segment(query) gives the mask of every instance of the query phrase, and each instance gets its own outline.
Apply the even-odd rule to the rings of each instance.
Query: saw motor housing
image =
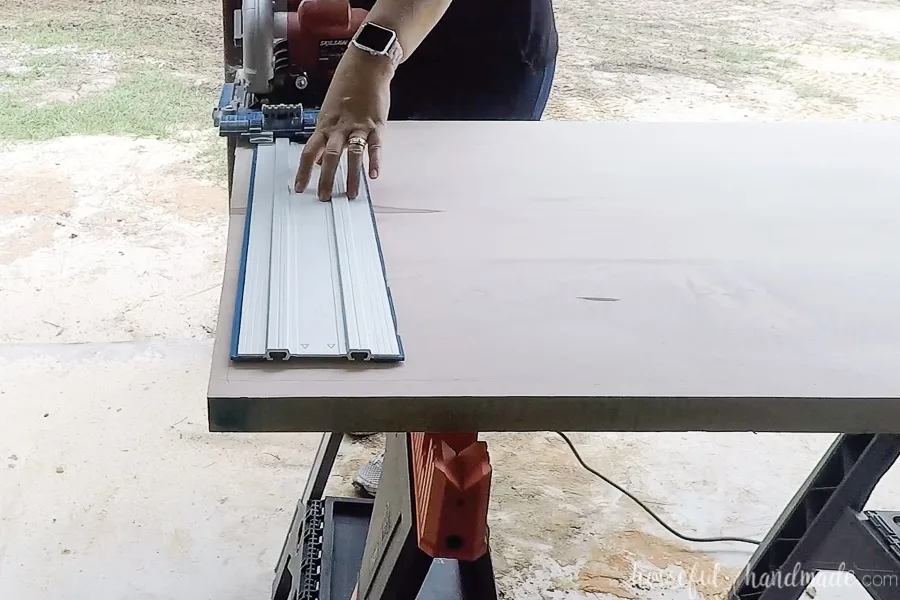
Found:
[[[213,112],[214,122],[222,136],[236,136],[255,143],[270,141],[275,137],[307,137],[314,128],[317,114],[339,61],[354,35],[367,16],[367,10],[351,7],[349,0],[243,0],[241,6],[234,11],[234,43],[241,48],[242,64],[235,74],[235,82],[224,85],[218,106]]]
[[[286,0],[286,11],[276,11],[276,4],[271,0],[244,0],[240,15],[241,31],[240,44],[243,56],[243,73],[249,92],[274,101],[269,103],[297,103],[291,101],[302,99],[308,108],[319,107],[338,63],[353,36],[365,19],[368,11],[350,6],[349,0]]]

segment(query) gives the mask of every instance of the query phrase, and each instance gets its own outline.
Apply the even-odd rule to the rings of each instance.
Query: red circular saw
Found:
[[[272,0],[243,0],[240,13],[240,41],[243,56],[242,79],[248,92],[266,100],[270,104],[302,104],[309,109],[319,107],[338,63],[351,40],[367,15],[367,10],[351,7],[349,0],[287,0],[286,10],[277,11]]]

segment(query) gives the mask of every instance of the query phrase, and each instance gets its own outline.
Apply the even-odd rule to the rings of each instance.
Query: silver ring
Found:
[[[355,136],[348,139],[348,145],[352,145],[356,146],[365,147],[367,143],[366,138],[359,136]]]

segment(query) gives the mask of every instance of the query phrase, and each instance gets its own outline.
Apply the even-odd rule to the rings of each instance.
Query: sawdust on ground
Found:
[[[0,323],[0,342],[99,342],[157,338],[207,339],[214,335],[227,221],[227,197],[222,186],[199,178],[190,163],[196,148],[172,142],[104,137],[74,137],[47,142],[15,144],[0,153],[0,312],[16,316]]]
[[[725,566],[709,556],[674,543],[639,531],[630,531],[613,534],[603,541],[603,547],[595,550],[581,570],[578,577],[579,587],[583,592],[614,595],[625,600],[637,600],[641,591],[651,591],[661,589],[688,588],[703,600],[724,600],[732,584],[739,574],[739,570]]]

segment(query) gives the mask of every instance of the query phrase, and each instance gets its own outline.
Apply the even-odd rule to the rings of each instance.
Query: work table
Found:
[[[384,145],[382,176],[369,184],[406,361],[397,364],[307,363],[232,363],[228,354],[252,150],[237,149],[227,259],[209,389],[210,425],[213,431],[612,430],[900,431],[900,167],[900,126],[874,124],[390,123]]]

